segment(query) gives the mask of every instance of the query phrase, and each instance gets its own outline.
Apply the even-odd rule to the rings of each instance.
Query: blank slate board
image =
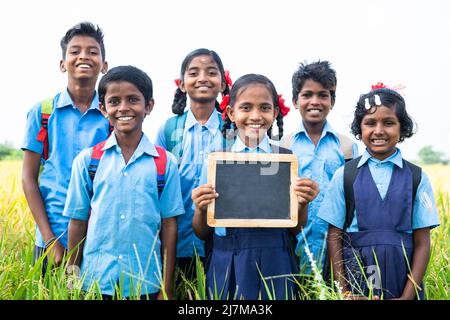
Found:
[[[228,152],[217,152],[209,154],[208,162],[208,182],[214,186],[219,195],[208,207],[207,214],[207,222],[209,226],[216,227],[295,227],[298,222],[298,202],[293,187],[297,178],[298,166],[296,157],[291,154],[234,153]]]

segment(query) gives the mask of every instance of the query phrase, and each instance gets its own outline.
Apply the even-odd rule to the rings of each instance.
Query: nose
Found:
[[[198,81],[203,83],[204,82],[208,81],[207,80],[207,75],[205,71],[200,71],[198,75]]]
[[[313,105],[317,105],[320,104],[320,100],[318,95],[317,94],[313,94],[311,97],[311,102],[309,102]]]
[[[118,110],[120,112],[126,111],[130,109],[129,108],[128,104],[126,100],[122,100],[119,105]]]
[[[377,123],[374,129],[374,134],[377,135],[382,135],[384,132],[384,125],[381,123]]]
[[[250,119],[254,121],[256,120],[260,120],[262,118],[261,113],[259,109],[260,108],[253,108],[253,109],[250,113]]]

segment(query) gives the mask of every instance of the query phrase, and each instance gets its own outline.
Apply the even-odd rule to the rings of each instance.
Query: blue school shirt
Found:
[[[298,159],[298,176],[309,178],[318,183],[320,191],[317,197],[308,205],[308,215],[307,222],[303,229],[297,236],[298,242],[296,251],[300,256],[300,265],[306,266],[305,272],[309,272],[309,259],[306,254],[302,249],[305,244],[305,236],[310,250],[317,260],[322,253],[322,249],[325,244],[325,236],[328,230],[328,226],[326,222],[316,217],[329,184],[336,170],[345,164],[344,156],[340,148],[340,144],[338,135],[332,128],[328,122],[325,123],[320,139],[316,147],[305,129],[302,121],[299,126],[293,133],[292,143],[290,148]],[[356,143],[352,143],[352,150],[353,157],[358,157],[358,148]],[[317,261],[320,266],[323,261]]]
[[[329,186],[329,188],[318,214],[319,218],[336,227],[342,229],[344,225],[346,213],[344,186],[344,168],[340,167],[336,172]],[[439,225],[439,219],[431,184],[425,172],[422,169],[422,176],[417,191],[413,206],[412,229],[406,232],[411,233],[413,229],[427,228],[433,228]],[[363,154],[358,164],[358,168],[367,162],[372,176],[382,199],[386,196],[394,166],[403,167],[401,151],[398,148],[395,153],[389,157],[383,160],[379,160],[371,156],[367,150]],[[358,232],[357,214],[356,209],[351,225],[347,228],[346,232]]]
[[[234,144],[231,147],[230,152],[253,153],[271,153],[271,149],[270,142],[268,136],[263,139],[257,147],[253,148],[247,147],[238,135],[235,140]],[[200,181],[200,185],[207,184],[207,170],[208,166],[206,162],[203,166]],[[215,227],[215,234],[219,236],[226,236],[226,227]],[[193,209],[195,209],[195,204],[193,204]]]
[[[120,285],[124,296],[150,294],[158,292],[160,287],[162,265],[160,249],[161,244],[160,237],[161,219],[177,216],[184,213],[182,202],[176,159],[171,153],[167,152],[167,164],[165,178],[166,184],[159,200],[157,187],[156,168],[153,157],[158,156],[155,146],[143,135],[137,148],[126,165],[115,135],[113,133],[104,146],[105,152],[100,160],[93,184],[88,172],[92,152],[92,148],[83,150],[74,162],[64,215],[71,218],[85,221],[89,219],[88,230],[84,247],[81,274],[86,276],[83,287],[87,291],[97,279],[102,294],[114,295],[116,285]],[[89,207],[93,209],[89,217]],[[93,189],[92,200],[90,195]]]
[[[87,111],[83,114],[77,109],[67,89],[53,97],[53,110],[48,122],[49,157],[45,162],[41,157],[44,166],[39,179],[39,186],[45,208],[51,228],[56,237],[62,236],[59,240],[62,245],[67,248],[67,228],[69,219],[62,215],[67,193],[73,160],[80,151],[107,139],[109,131],[109,123],[102,114],[99,108],[98,94],[96,93]],[[43,143],[36,140],[41,126],[41,101],[28,112],[24,140],[20,149],[27,150],[40,154],[43,152]],[[44,241],[39,230],[36,225],[36,245],[44,248]]]
[[[204,242],[197,237],[192,228],[192,221],[194,213],[194,206],[191,198],[192,190],[199,186],[200,177],[203,164],[209,153],[222,148],[223,138],[220,128],[220,124],[216,110],[212,113],[207,122],[203,125],[199,124],[190,108],[187,112],[186,121],[183,134],[182,154],[179,167],[182,197],[186,214],[178,218],[178,230],[177,257],[194,257],[194,248],[199,256],[204,256]],[[159,129],[155,144],[166,148],[167,144],[164,132],[165,124]]]

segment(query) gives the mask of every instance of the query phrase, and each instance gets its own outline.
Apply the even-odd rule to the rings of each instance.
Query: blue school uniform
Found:
[[[215,228],[212,238],[212,247],[211,254],[206,264],[206,286],[211,298],[218,297],[222,299],[259,299],[268,299],[266,288],[262,277],[281,276],[278,278],[265,280],[272,297],[278,299],[292,299],[296,294],[296,286],[292,279],[292,275],[298,274],[298,267],[291,249],[290,236],[287,228]],[[268,153],[272,152],[267,135],[264,140],[254,149],[248,148],[238,136],[231,148],[231,152],[247,152]],[[207,164],[203,168],[200,185],[207,183]],[[223,295],[219,295],[223,288]]]
[[[332,128],[328,122],[325,123],[320,139],[316,147],[311,140],[302,122],[299,126],[293,133],[292,143],[290,148],[298,159],[298,176],[309,178],[318,183],[320,191],[318,195],[308,206],[308,218],[302,232],[297,235],[298,241],[296,251],[300,258],[300,270],[305,273],[309,274],[311,270],[310,260],[305,251],[306,242],[319,268],[321,271],[325,256],[325,252],[324,248],[326,245],[325,237],[328,230],[328,224],[323,220],[316,217],[329,184],[336,170],[345,164],[344,156],[341,150],[338,134]],[[358,148],[355,142],[352,146],[354,159],[358,154]]]
[[[97,92],[85,114],[81,114],[79,110],[75,105],[66,89],[54,97],[53,104],[53,110],[48,122],[49,157],[45,162],[42,157],[43,168],[39,180],[39,186],[45,208],[51,228],[56,237],[60,237],[59,242],[67,249],[67,228],[69,219],[62,215],[66,198],[73,159],[84,149],[92,146],[106,139],[109,132],[109,124],[100,111]],[[37,103],[28,113],[25,134],[21,149],[43,154],[43,143],[37,140],[38,133],[41,127],[41,103]],[[36,246],[44,248],[44,241],[39,230],[36,225]]]
[[[423,171],[414,202],[412,202],[412,172],[402,157],[399,149],[393,155],[382,161],[372,157],[366,150],[358,164],[359,171],[353,186],[355,195],[355,214],[350,226],[347,228],[343,242],[343,256],[348,279],[354,293],[367,295],[369,291],[365,278],[367,277],[375,295],[383,295],[384,299],[399,297],[402,293],[405,285],[411,264],[414,247],[412,233],[413,229],[428,228],[433,228],[439,225],[439,219],[430,182]],[[343,228],[346,214],[343,184],[343,168],[340,168],[334,176],[319,212],[318,216],[337,228]],[[365,276],[360,270],[356,257],[363,263]],[[418,296],[423,299],[423,290]],[[408,260],[405,259],[405,252]]]
[[[185,211],[185,215],[178,218],[178,230],[177,257],[194,257],[194,249],[200,257],[204,257],[204,242],[197,237],[192,228],[192,221],[195,207],[191,198],[192,190],[199,186],[199,181],[203,164],[208,154],[215,150],[220,150],[222,147],[223,137],[220,128],[220,122],[216,110],[212,113],[207,122],[203,125],[199,124],[191,110],[188,109],[183,135],[183,142],[179,168],[179,172],[181,184],[181,189]],[[166,148],[167,144],[164,132],[166,123],[159,129],[155,144]]]
[[[180,215],[184,213],[182,202],[178,172],[175,157],[167,151],[167,162],[164,189],[159,200],[157,186],[156,167],[153,157],[158,156],[155,146],[143,135],[137,148],[127,164],[125,164],[120,148],[117,143],[116,137],[113,133],[102,148],[105,151],[99,163],[93,184],[88,171],[92,152],[92,148],[84,150],[75,158],[64,215],[71,218],[85,221],[89,219],[87,235],[83,250],[83,258],[81,266],[81,274],[86,276],[82,287],[87,291],[97,280],[102,294],[114,295],[116,285],[122,289],[124,296],[158,293],[162,277],[162,265],[160,249],[161,243],[159,233],[163,219]],[[89,217],[89,208],[93,209]]]

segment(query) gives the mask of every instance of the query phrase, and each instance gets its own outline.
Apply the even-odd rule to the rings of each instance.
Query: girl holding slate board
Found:
[[[212,185],[207,183],[207,165],[204,164],[199,187],[193,190],[192,197],[195,207],[193,227],[198,237],[210,241],[211,248],[206,265],[206,286],[210,298],[231,299],[296,299],[296,286],[292,276],[298,273],[298,266],[292,253],[289,233],[296,236],[307,219],[307,205],[319,194],[318,185],[310,179],[297,179],[293,187],[298,201],[298,226],[291,228],[235,228],[211,227],[207,225],[206,212],[207,206],[220,196]],[[264,76],[255,74],[247,74],[238,79],[231,89],[229,97],[225,96],[221,104],[224,120],[223,134],[227,139],[230,133],[236,137],[230,151],[242,153],[290,153],[290,151],[271,144],[269,140],[273,123],[277,120],[278,132],[281,137],[283,123],[282,118],[289,110],[284,104],[283,99],[278,95],[272,82]]]

